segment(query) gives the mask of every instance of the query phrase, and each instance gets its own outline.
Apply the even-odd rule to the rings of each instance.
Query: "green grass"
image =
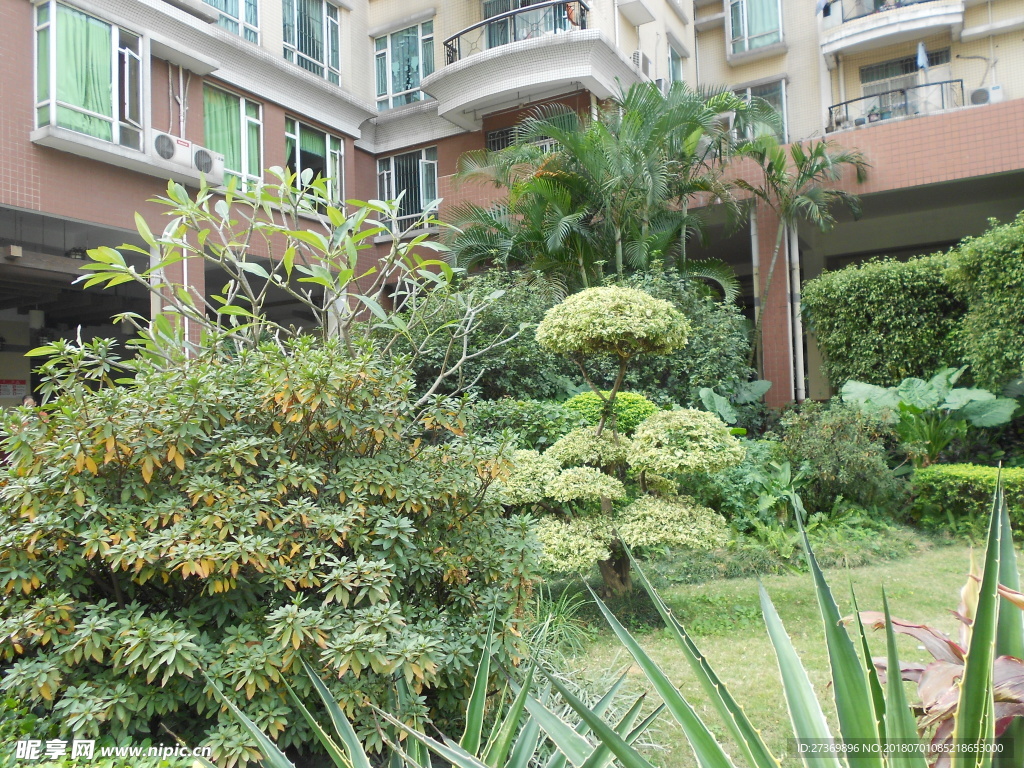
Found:
[[[781,691],[776,660],[757,607],[757,579],[739,578],[664,587],[661,594],[694,635],[699,646],[784,765],[799,765],[789,742],[791,735],[789,716]],[[850,583],[854,587],[861,610],[881,610],[881,589],[885,589],[894,616],[934,626],[955,636],[959,624],[949,612],[957,606],[969,566],[969,548],[962,545],[934,547],[906,559],[852,569],[830,568],[825,571],[841,612],[850,610]],[[829,670],[820,617],[810,576],[806,574],[765,575],[761,578],[782,618],[835,731],[834,708],[828,688]],[[633,622],[643,646],[679,686],[714,733],[727,743],[724,729],[701,693],[677,647],[663,632]],[[595,641],[573,663],[582,672],[624,668],[632,662],[606,628],[600,630]],[[664,716],[655,740],[665,748],[650,755],[652,762],[665,768],[686,768],[697,765],[681,732],[672,719]],[[931,661],[914,640],[900,637],[901,660]],[[884,638],[881,633],[869,633],[874,655],[884,655]],[[638,668],[630,666],[639,689],[647,682]],[[917,701],[916,690],[908,686],[908,699]]]

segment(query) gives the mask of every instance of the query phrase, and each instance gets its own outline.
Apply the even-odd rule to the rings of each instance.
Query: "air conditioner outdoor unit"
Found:
[[[152,149],[156,156],[167,163],[188,168],[192,168],[192,142],[178,137],[163,133],[154,133]]]
[[[215,185],[222,184],[224,177],[224,156],[206,148],[193,145],[192,165],[195,170],[205,174],[208,184]]]
[[[663,94],[667,94],[670,88],[670,84],[668,80],[664,78],[659,78],[655,80],[655,83],[659,89]]]
[[[223,183],[224,172],[224,156],[195,144],[191,141],[164,133],[154,133],[152,151],[156,158],[168,165],[206,174],[208,184],[215,185]]]
[[[970,105],[980,105],[1003,102],[1004,96],[1003,90],[1001,85],[993,85],[979,88],[971,92],[969,99]]]
[[[650,77],[651,61],[641,50],[635,50],[632,55],[632,61],[635,67],[641,71],[645,75]]]

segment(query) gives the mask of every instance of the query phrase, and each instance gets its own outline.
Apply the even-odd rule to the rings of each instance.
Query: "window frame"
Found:
[[[756,95],[751,92],[761,89],[778,84],[781,104],[780,118],[782,123],[781,134],[775,136],[782,144],[789,143],[788,128],[788,84],[786,78],[757,83],[733,89],[733,93],[742,98],[749,100]],[[763,99],[763,96],[756,96]]]
[[[282,30],[284,58],[299,67],[336,85],[340,85],[341,75],[341,7],[327,0],[319,0],[321,7],[321,29],[323,44],[323,60],[317,60],[299,50],[297,37],[299,6],[299,0],[283,0],[282,5]],[[291,19],[288,15],[289,6],[291,10]],[[290,37],[288,29],[292,30]]]
[[[375,37],[373,41],[375,98],[378,111],[383,111],[429,99],[429,95],[422,91],[420,85],[424,79],[435,71],[436,58],[434,19],[433,18]],[[419,80],[416,87],[393,93],[392,63],[393,59],[393,36],[416,28],[419,63]],[[428,40],[430,44],[430,57],[425,54],[424,45]],[[395,105],[395,99],[409,97],[409,100]],[[382,93],[381,83],[382,64],[385,86]],[[423,29],[430,26],[429,33]]]
[[[668,72],[668,79],[669,83],[680,82],[684,81],[683,67],[685,59],[675,46],[669,43]]]
[[[203,0],[219,14],[217,25],[222,28],[254,44],[260,45],[259,0],[237,0],[239,7],[238,16],[233,15],[215,4],[216,0]],[[248,21],[248,10],[251,4],[255,22]]]
[[[250,190],[263,182],[264,145],[265,141],[262,118],[263,114],[262,103],[237,92],[207,82],[203,84],[204,92],[208,89],[227,94],[239,100],[240,157],[242,168],[237,170],[228,167],[226,154],[223,186],[228,186],[230,176],[236,178],[241,190]],[[251,125],[257,126],[259,135],[259,163],[255,173],[248,167],[250,143],[249,130]],[[205,109],[204,110],[204,147],[224,155],[218,148],[211,146],[210,138],[207,129]],[[250,116],[247,108],[250,104],[256,108],[256,116]]]
[[[727,43],[729,56],[737,56],[753,53],[783,42],[783,21],[782,0],[775,0],[775,6],[777,26],[773,30],[756,35],[755,38],[766,37],[772,34],[776,34],[778,38],[757,46],[751,46],[751,37],[747,31],[749,24],[749,0],[730,0],[728,12],[726,16],[728,24],[728,34]],[[739,8],[740,34],[737,34],[735,19],[737,7]],[[742,48],[736,48],[738,42],[742,42]]]
[[[149,55],[146,36],[70,4],[51,0],[46,0],[33,5],[33,123],[36,128],[47,126],[59,127],[115,145],[142,152],[146,133],[147,103],[146,99]],[[105,115],[58,99],[58,10],[60,6],[98,22],[110,28],[111,48],[111,114]],[[60,109],[70,110],[84,116],[104,121],[110,126],[110,139],[60,124],[59,118]],[[47,48],[46,52],[47,72],[45,95],[41,92],[39,65],[41,60],[40,37],[46,30]],[[136,88],[122,87],[131,81],[130,64],[134,60]],[[122,42],[125,36],[134,39],[134,50]],[[39,21],[44,9],[46,14],[46,21]],[[134,134],[134,141],[125,140]],[[137,114],[137,120],[132,117],[133,112]]]
[[[305,128],[324,135],[327,155],[324,159],[328,170],[334,167],[337,171],[336,175],[329,174],[325,177],[331,202],[335,204],[343,203],[345,199],[345,138],[322,129],[289,114],[285,116],[286,158],[285,167],[298,174],[297,184],[301,186],[301,129]],[[287,144],[289,139],[294,141],[297,154],[299,169],[292,169],[287,164],[288,159]]]
[[[398,153],[377,159],[377,180],[378,196],[383,200],[394,200],[402,190],[397,189],[395,182],[395,162],[397,158],[419,155],[419,159],[416,167],[420,201],[419,211],[398,215],[391,223],[397,228],[406,229],[423,217],[424,210],[437,199],[438,183],[438,152],[436,146],[429,146],[407,152]],[[433,196],[428,200],[426,180],[424,173],[425,168],[430,168],[433,175]],[[407,199],[407,194],[403,199]]]

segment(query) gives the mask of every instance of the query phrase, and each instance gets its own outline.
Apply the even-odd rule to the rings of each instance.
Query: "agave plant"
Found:
[[[1001,490],[996,490],[983,568],[970,599],[974,610],[965,644],[946,648],[959,660],[959,684],[949,688],[950,715],[930,741],[924,737],[900,682],[886,684],[873,663],[862,617],[855,609],[848,631],[803,530],[803,543],[823,621],[839,728],[836,738],[767,591],[760,587],[761,604],[768,635],[775,649],[795,739],[801,744],[832,745],[826,754],[802,755],[806,765],[818,768],[925,768],[929,764],[954,768],[987,768],[992,765],[996,734],[1004,733],[1016,711],[1000,705],[1002,692],[996,684],[993,670],[998,644],[1019,648],[1024,642],[1024,628],[1019,611],[999,601],[1000,592],[1024,603],[1024,594],[1020,594],[1007,511]],[[781,764],[685,629],[637,566],[638,580],[648,592],[707,697],[723,721],[736,746],[742,763],[753,768],[776,768]],[[737,764],[695,710],[597,596],[593,595],[602,613],[681,726],[701,768],[733,768]],[[869,618],[886,632],[886,668],[902,669],[894,637],[908,625],[892,619],[883,593],[883,613]],[[647,760],[619,757],[623,768],[649,768]],[[928,633],[914,636],[936,642],[942,638]],[[943,751],[955,743],[958,751]]]
[[[589,708],[548,670],[540,670],[550,683],[538,692],[533,683],[538,666],[531,667],[521,685],[510,678],[499,700],[512,702],[494,721],[485,738],[484,729],[491,683],[492,661],[489,644],[479,662],[467,708],[465,729],[459,741],[433,737],[396,719],[393,715],[376,707],[384,737],[392,751],[388,768],[432,768],[430,752],[438,756],[455,768],[526,768],[540,764],[547,768],[566,768],[567,763],[576,768],[607,768],[618,753],[607,742],[610,733],[634,755],[633,744],[648,730],[664,709],[661,705],[641,719],[646,693],[637,697],[613,726],[603,719],[628,677],[624,674]],[[339,768],[372,768],[373,764],[346,716],[312,666],[303,659],[303,665],[328,714],[330,729],[323,727],[288,685],[288,693],[317,737],[327,756]],[[259,764],[265,768],[295,768],[292,762],[253,722],[214,686],[214,690],[254,739],[263,757]],[[588,712],[575,727],[549,706],[551,686],[555,687],[573,710]],[[410,695],[402,679],[395,685],[397,698]],[[208,768],[217,768],[211,762],[199,759]]]

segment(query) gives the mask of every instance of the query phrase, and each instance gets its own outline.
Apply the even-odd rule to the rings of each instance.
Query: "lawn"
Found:
[[[773,651],[760,618],[756,578],[741,578],[665,588],[662,595],[694,635],[697,643],[784,765],[798,765],[790,740],[790,724]],[[849,610],[851,582],[862,610],[881,609],[881,592],[884,587],[894,616],[935,626],[949,633],[957,632],[957,621],[948,611],[956,607],[969,565],[969,547],[948,545],[930,548],[907,559],[854,569],[832,568],[825,572],[843,613]],[[835,712],[828,690],[829,672],[821,621],[810,577],[804,574],[765,576],[762,580],[782,618],[835,731]],[[641,643],[681,689],[713,732],[725,742],[728,736],[700,689],[676,645],[662,630],[636,629]],[[622,670],[631,661],[608,630],[603,628],[593,642],[574,662],[579,673],[592,678],[602,670]],[[653,764],[667,768],[688,768],[697,764],[679,728],[669,715],[663,716],[656,739],[665,749],[648,754]],[[900,637],[901,659],[926,661],[931,659],[912,639]],[[879,633],[869,633],[874,655],[884,655],[884,637]],[[638,689],[647,684],[638,667],[628,666]],[[916,692],[908,686],[908,698],[916,701]]]

